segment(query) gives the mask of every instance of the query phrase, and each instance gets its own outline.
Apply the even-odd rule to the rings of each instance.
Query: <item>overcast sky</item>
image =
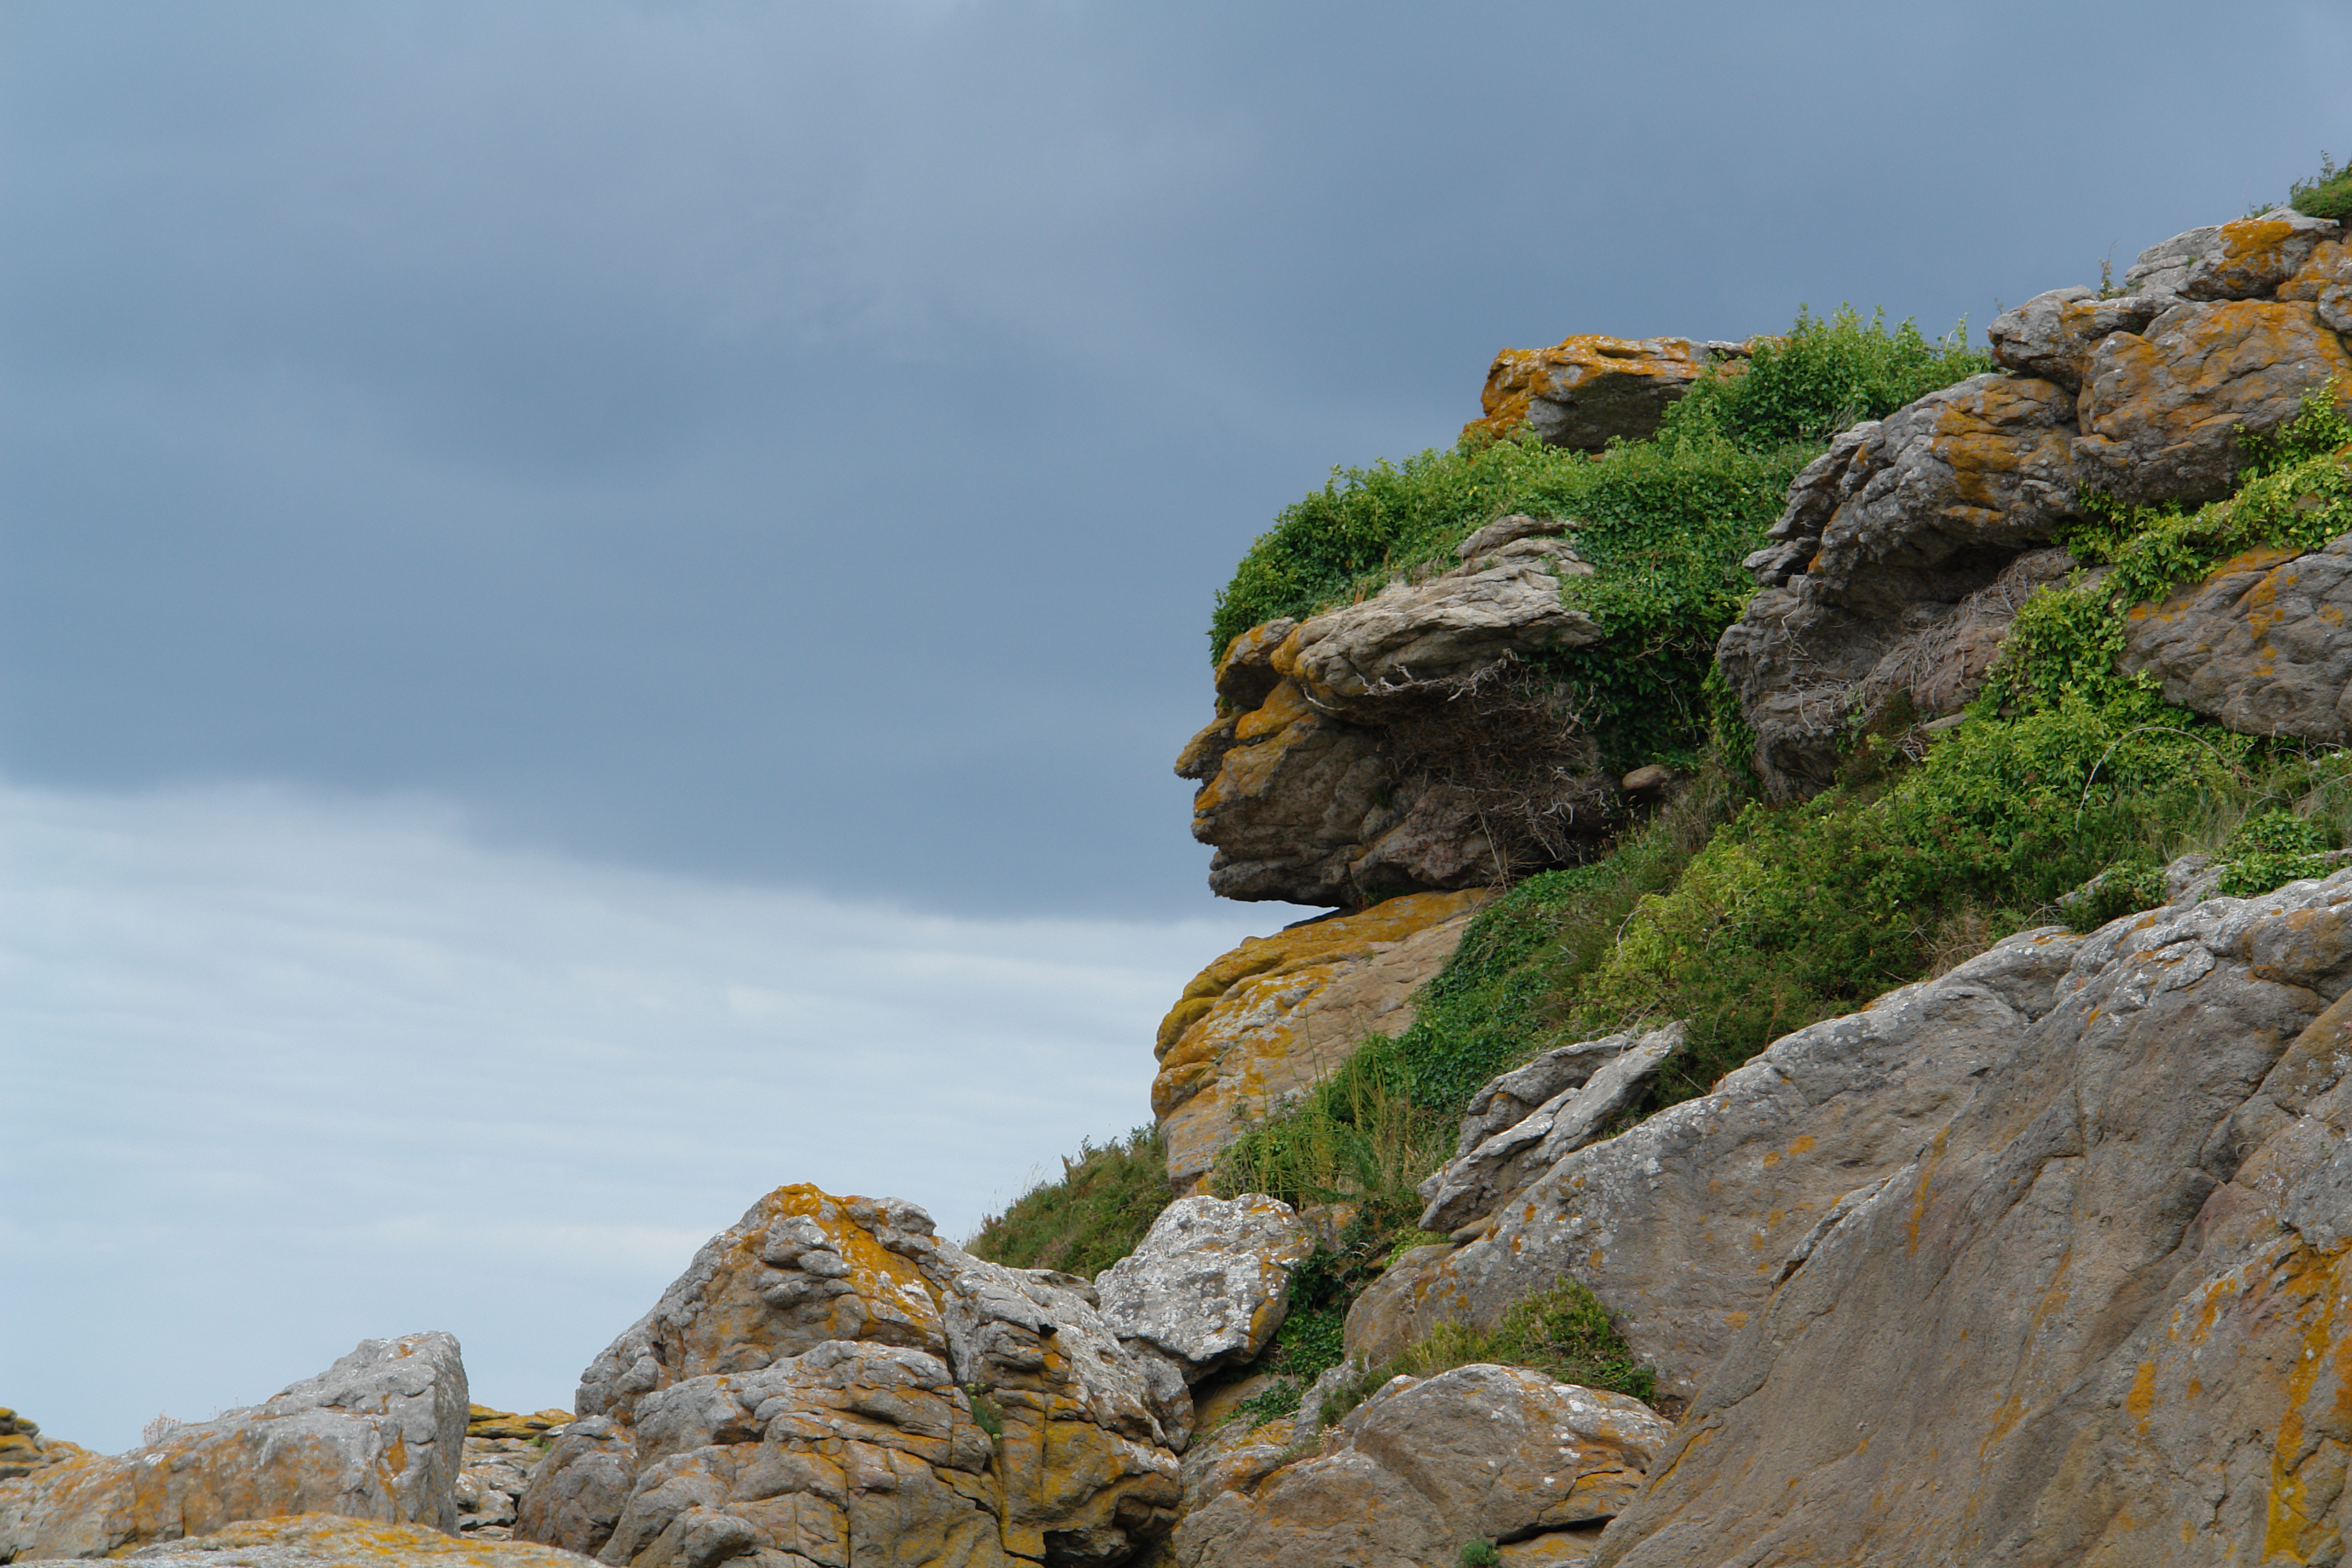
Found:
[[[719,1226],[776,1181],[814,1177],[925,1202],[958,1235],[1055,1154],[1144,1119],[1151,1025],[1191,972],[1233,941],[1307,911],[1215,904],[1169,761],[1209,710],[1204,629],[1214,592],[1248,541],[1331,468],[1450,440],[1496,350],[1590,331],[1740,337],[1846,300],[1944,330],[2266,199],[2352,143],[2352,10],[2326,4],[1672,5],[562,1],[363,5],[8,0],[0,19],[0,1104],[12,1198],[0,1215],[0,1395],[64,1436],[120,1448],[145,1415],[260,1398],[368,1334],[455,1327],[486,1396],[546,1405]]]

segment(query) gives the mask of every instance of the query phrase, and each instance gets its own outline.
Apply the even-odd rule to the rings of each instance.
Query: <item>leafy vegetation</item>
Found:
[[[1766,451],[1794,444],[1822,444],[1842,429],[1866,419],[1884,417],[1928,393],[1995,367],[1988,355],[1968,349],[1964,322],[1941,340],[1927,340],[1908,319],[1889,332],[1881,310],[1865,323],[1851,306],[1841,305],[1827,320],[1802,310],[1786,336],[1759,340],[1745,370],[1711,374],[1669,410],[1659,443],[1669,447],[1702,446],[1717,437],[1747,450]]]
[[[2297,181],[2290,189],[2288,205],[2297,211],[2313,216],[2338,221],[2352,221],[2352,166],[2338,170],[2331,157],[2323,152],[2321,155],[2321,171],[2316,179]]]
[[[1139,1128],[1099,1147],[1084,1141],[1077,1159],[1064,1158],[1061,1180],[1036,1184],[1000,1215],[987,1216],[966,1247],[973,1256],[1014,1267],[1051,1268],[1089,1277],[1132,1252],[1173,1195],[1168,1184],[1164,1143],[1155,1125]]]

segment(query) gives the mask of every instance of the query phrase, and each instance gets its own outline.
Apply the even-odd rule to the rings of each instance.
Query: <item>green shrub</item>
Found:
[[[1659,440],[1668,446],[1717,436],[1750,450],[1826,441],[1836,432],[1863,420],[1884,417],[1927,393],[1995,368],[1989,355],[1969,351],[1964,321],[1941,340],[1927,341],[1909,319],[1889,332],[1880,310],[1866,323],[1850,305],[1841,305],[1828,319],[1815,318],[1804,308],[1788,335],[1759,341],[1744,370],[1734,364],[1710,374],[1669,410]]]
[[[1098,1147],[1086,1141],[1076,1160],[1064,1157],[1061,1180],[1034,1186],[1000,1215],[987,1216],[966,1247],[976,1257],[1013,1267],[1052,1268],[1088,1278],[1131,1253],[1174,1195],[1168,1183],[1165,1145],[1156,1125],[1134,1129],[1127,1137]]]
[[[2297,211],[2315,217],[2352,223],[2352,166],[2339,171],[2331,157],[2323,152],[2321,155],[2321,172],[2316,179],[2298,181],[2291,187],[2288,205]]]
[[[2274,808],[2248,817],[2231,833],[2221,854],[2229,862],[2215,889],[2225,897],[2255,897],[2301,879],[2325,877],[2332,868],[2324,853],[2335,847],[2324,826],[2284,809]]]
[[[1501,1562],[1500,1552],[1493,1542],[1485,1538],[1477,1538],[1464,1544],[1458,1554],[1457,1568],[1496,1568]]]

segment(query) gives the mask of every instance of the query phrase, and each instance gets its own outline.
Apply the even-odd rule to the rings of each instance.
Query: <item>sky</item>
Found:
[[[335,6],[222,0],[12,0],[0,9],[0,1397],[60,1436],[118,1450],[159,1410],[189,1418],[268,1395],[368,1335],[452,1328],[487,1402],[561,1405],[585,1361],[648,1305],[701,1240],[778,1182],[806,1179],[922,1202],[958,1237],[1077,1145],[1144,1121],[1153,1025],[1192,973],[1226,946],[1311,911],[1212,900],[1171,758],[1210,710],[1205,627],[1216,591],[1250,540],[1334,468],[1452,439],[1496,351],[1585,331],[1739,338],[1847,301],[1943,331],[2265,200],[2352,146],[2352,8],[2330,4],[1618,5],[863,0],[494,0]]]

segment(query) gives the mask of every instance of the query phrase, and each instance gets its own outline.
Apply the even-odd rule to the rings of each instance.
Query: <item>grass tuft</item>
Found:
[[[1061,1179],[1032,1187],[1000,1215],[988,1215],[965,1247],[975,1257],[1013,1267],[1050,1268],[1089,1278],[1131,1253],[1174,1196],[1168,1182],[1165,1145],[1156,1126],[1145,1126],[1101,1146],[1085,1141],[1076,1160],[1065,1156]]]

